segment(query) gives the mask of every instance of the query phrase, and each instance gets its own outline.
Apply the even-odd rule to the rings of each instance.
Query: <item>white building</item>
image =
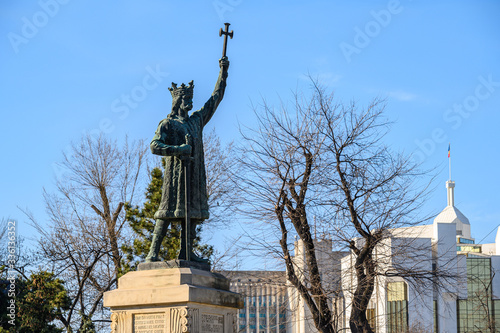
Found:
[[[425,332],[453,333],[500,332],[500,251],[500,228],[494,244],[476,244],[471,235],[471,226],[469,220],[454,204],[454,182],[449,180],[446,184],[447,192],[447,206],[435,218],[433,224],[390,230],[390,235],[375,251],[375,256],[381,270],[386,271],[395,267],[408,270],[429,272],[433,270],[450,273],[450,278],[441,280],[442,289],[430,279],[427,284],[413,284],[409,279],[397,276],[378,276],[367,314],[370,324],[376,333]],[[309,310],[294,288],[286,282],[285,272],[254,272],[224,272],[231,280],[231,290],[245,294],[245,308],[240,311],[238,323],[239,332],[252,333],[311,333],[316,332]],[[349,321],[352,292],[357,284],[353,270],[354,254],[332,251],[332,242],[328,240],[318,240],[315,245],[325,290],[331,294],[331,306],[335,313],[339,331],[350,332]],[[295,253],[294,260],[299,274],[304,271],[305,260],[303,245],[300,240],[295,242]],[[301,275],[305,281],[307,276]]]
[[[240,309],[237,321],[238,332],[245,333],[282,333],[289,332],[287,325],[289,324],[287,307],[288,301],[285,272],[283,271],[223,271],[221,273],[231,280],[230,285],[231,291],[238,292],[244,296],[244,308]]]
[[[329,295],[330,301],[330,307],[334,313],[337,328],[341,328],[344,321],[344,311],[345,305],[342,297],[341,282],[341,259],[348,254],[348,252],[332,251],[332,242],[329,238],[324,238],[315,242],[315,250],[318,263],[324,292]],[[317,332],[308,307],[300,296],[295,287],[288,283],[288,303],[289,319],[287,327],[287,333],[308,333]],[[295,265],[296,272],[301,280],[307,285],[308,278],[304,272],[306,272],[305,263],[305,248],[302,240],[297,240],[294,245],[295,249],[293,258]]]
[[[500,332],[500,274],[496,274],[500,267],[500,233],[497,233],[496,244],[475,244],[475,240],[471,237],[471,226],[468,220],[454,204],[454,181],[446,182],[448,204],[444,210],[435,218],[433,224],[391,230],[391,237],[385,240],[375,251],[382,271],[395,267],[416,271],[438,271],[450,273],[455,276],[441,280],[444,286],[438,289],[431,281],[424,285],[418,285],[405,278],[380,276],[376,278],[376,284],[367,315],[374,330],[378,333],[387,333],[404,332],[408,329],[413,332],[467,333],[476,332]],[[342,284],[346,310],[346,319],[350,314],[351,295],[355,280],[352,270],[353,254],[342,258],[343,279]],[[350,331],[346,320],[345,326],[346,332]]]

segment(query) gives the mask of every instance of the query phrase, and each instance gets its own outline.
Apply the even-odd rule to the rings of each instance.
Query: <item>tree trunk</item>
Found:
[[[372,250],[368,249],[364,249],[367,253],[366,256],[362,254],[358,256],[355,265],[356,274],[358,283],[353,298],[353,304],[349,324],[352,333],[373,333],[373,331],[366,316],[366,311],[374,289],[375,276],[374,263],[370,254]]]

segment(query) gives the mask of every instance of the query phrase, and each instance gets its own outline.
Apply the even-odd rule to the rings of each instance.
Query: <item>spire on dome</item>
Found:
[[[455,182],[450,180],[446,182],[447,194],[447,207],[434,219],[434,223],[455,223],[457,226],[457,235],[470,239],[471,238],[470,225],[469,221],[465,215],[457,208],[454,205],[454,194]]]

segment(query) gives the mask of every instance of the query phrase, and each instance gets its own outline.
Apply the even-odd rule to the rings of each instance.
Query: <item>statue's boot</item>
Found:
[[[161,261],[158,257],[160,248],[167,229],[170,224],[166,221],[161,219],[157,219],[155,227],[153,234],[152,241],[148,255],[145,261],[148,262],[152,262]]]

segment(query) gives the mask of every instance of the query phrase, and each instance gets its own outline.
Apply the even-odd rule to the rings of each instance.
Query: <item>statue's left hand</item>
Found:
[[[219,62],[220,68],[225,70],[226,72],[229,66],[229,61],[227,57],[222,57],[224,58],[219,59]]]

